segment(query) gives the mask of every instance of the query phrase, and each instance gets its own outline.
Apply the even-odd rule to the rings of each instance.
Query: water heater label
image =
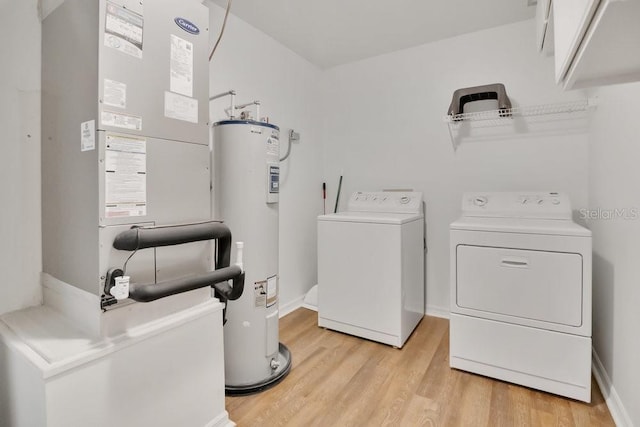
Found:
[[[104,45],[136,58],[142,58],[143,44],[143,17],[119,6],[114,3],[107,1],[106,5]]]
[[[254,283],[254,306],[257,308],[262,308],[266,307],[267,295],[267,281],[260,281]]]
[[[269,166],[269,193],[279,193],[279,166]]]
[[[268,278],[266,282],[267,284],[267,292],[266,307],[270,307],[276,304],[278,296],[278,285],[277,274]]]
[[[279,156],[279,140],[275,137],[271,136],[273,137],[268,138],[267,141],[266,147],[267,153],[268,155],[272,155]]]

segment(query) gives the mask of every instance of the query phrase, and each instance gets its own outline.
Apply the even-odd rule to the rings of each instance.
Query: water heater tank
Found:
[[[271,124],[248,120],[226,120],[213,125],[214,205],[214,218],[223,220],[233,232],[233,241],[244,242],[245,291],[239,299],[227,302],[224,332],[226,390],[228,394],[239,394],[260,391],[280,381],[288,373],[290,366],[290,355],[285,346],[279,343],[278,322],[278,215],[279,180],[279,128]]]

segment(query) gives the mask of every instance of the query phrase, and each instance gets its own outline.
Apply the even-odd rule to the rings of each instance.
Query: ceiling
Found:
[[[410,47],[463,34],[532,18],[535,14],[535,6],[528,6],[531,0],[317,0],[236,0],[232,2],[231,13],[267,34],[303,57],[322,68],[327,68]],[[227,0],[210,0],[214,3],[226,8]]]

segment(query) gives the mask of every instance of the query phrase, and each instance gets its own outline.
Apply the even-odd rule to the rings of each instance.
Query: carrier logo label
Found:
[[[185,18],[177,17],[173,20],[177,25],[185,31],[191,34],[198,35],[200,32],[199,28],[194,24]]]

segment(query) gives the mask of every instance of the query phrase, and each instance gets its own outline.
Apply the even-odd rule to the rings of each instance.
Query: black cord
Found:
[[[126,273],[127,264],[131,258],[135,255],[139,248],[140,243],[139,234],[140,227],[136,227],[136,247],[134,250],[125,261],[123,267],[123,277],[124,275],[125,277]]]

